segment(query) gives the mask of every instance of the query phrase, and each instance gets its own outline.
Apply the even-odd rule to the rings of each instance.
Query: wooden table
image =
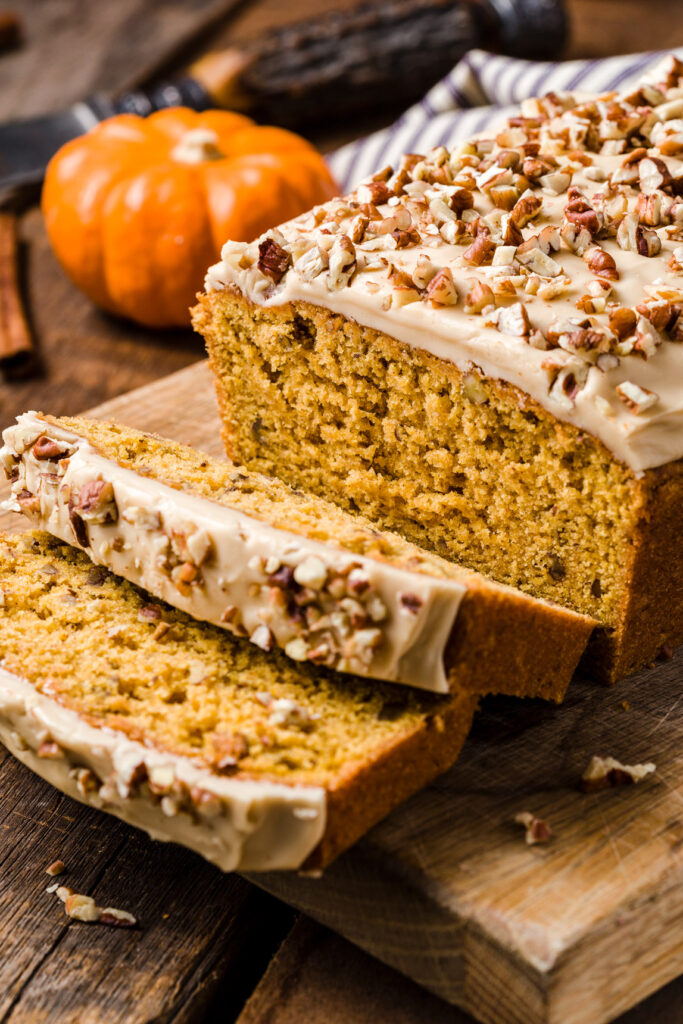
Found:
[[[82,1024],[160,1021],[237,1021],[241,1024],[339,1024],[445,1022],[468,1024],[466,1017],[339,938],[236,877],[223,877],[188,852],[151,843],[143,836],[95,812],[73,810],[75,806],[31,776],[2,751],[0,773],[3,790],[0,892],[0,928],[4,951],[0,967],[0,1022],[78,1021]],[[117,0],[117,4],[93,4],[85,0],[17,0],[12,5],[24,18],[25,43],[21,50],[0,57],[0,119],[50,109],[98,88],[115,88],[134,81],[140,69],[162,61],[181,66],[184,40],[202,23],[211,46],[326,7],[342,6],[342,0],[302,0],[284,5],[278,0],[242,3],[233,18],[224,16],[235,0],[156,0]],[[101,315],[74,290],[51,258],[37,210],[28,210],[22,221],[22,274],[32,327],[38,344],[37,360],[20,375],[0,381],[0,427],[25,408],[39,408],[59,414],[75,413],[196,361],[202,354],[201,341],[187,332],[153,333]],[[570,55],[597,55],[683,43],[683,26],[671,25],[671,0],[569,0],[575,28]],[[57,856],[76,866],[83,891],[102,893],[117,906],[136,905],[143,928],[132,936],[106,929],[88,929],[86,939],[49,905],[42,868]],[[677,981],[622,1018],[618,1024],[679,1024],[683,1019],[683,983]],[[350,135],[342,132],[334,138],[317,138],[323,147]],[[155,887],[140,866],[153,867]]]

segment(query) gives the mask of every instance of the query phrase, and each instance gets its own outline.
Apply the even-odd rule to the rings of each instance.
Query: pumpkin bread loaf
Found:
[[[175,840],[195,850],[225,870],[320,869],[399,803],[454,762],[470,726],[476,699],[464,692],[443,696],[338,675],[310,664],[298,665],[275,651],[268,653],[149,598],[145,592],[91,564],[86,555],[45,534],[29,532],[0,539],[0,738],[16,757],[61,790],[147,830],[154,838]]]
[[[381,171],[349,195],[326,204],[247,245],[228,242],[194,313],[195,326],[206,338],[223,419],[226,448],[232,459],[329,499],[437,553],[538,597],[564,605],[599,620],[586,663],[595,675],[612,682],[654,658],[661,647],[683,639],[683,64],[671,58],[627,94],[590,97],[565,94],[525,101],[507,126],[449,150],[441,147]]]
[[[591,619],[532,598],[459,567],[328,503],[171,441],[116,425],[28,413],[5,431],[0,459],[13,485],[9,505],[36,525],[85,550],[90,558],[187,613],[247,639],[266,651],[279,647],[294,661],[318,664],[344,672],[403,683],[442,693],[459,689],[561,699],[594,625]]]

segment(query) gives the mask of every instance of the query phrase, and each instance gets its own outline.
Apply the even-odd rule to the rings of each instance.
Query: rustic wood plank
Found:
[[[680,18],[672,18],[673,9],[670,0],[566,0],[572,32],[567,57],[599,57],[680,46],[683,42],[683,25]]]
[[[474,1019],[421,989],[410,980],[368,956],[339,936],[302,915],[284,941],[239,1018],[236,1024],[326,1024],[376,1024],[380,1021],[403,1024],[474,1024]],[[683,979],[679,979],[621,1017],[616,1024],[673,1024],[679,1019],[671,1009],[683,1005]]]
[[[161,65],[169,61],[190,38],[203,35],[207,28],[215,26],[237,7],[238,0],[195,0],[190,4],[177,0],[157,0],[153,3],[142,3],[138,0],[119,0],[115,3],[93,3],[88,0],[40,0],[13,0],[12,7],[21,18],[24,31],[24,45],[0,60],[0,119],[33,115],[60,108],[97,91],[115,91],[139,84]]]

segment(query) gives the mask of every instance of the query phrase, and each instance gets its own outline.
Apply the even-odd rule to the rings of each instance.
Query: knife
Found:
[[[418,98],[447,72],[468,49],[478,45],[528,59],[555,57],[567,40],[567,24],[562,0],[389,0],[374,2],[363,7],[322,14],[314,19],[273,30],[249,44],[206,55],[190,67],[187,75],[114,97],[97,94],[62,111],[0,125],[0,199],[23,197],[41,184],[48,161],[61,145],[84,133],[104,119],[124,111],[144,116],[163,107],[185,105],[197,110],[217,106],[245,112],[261,120],[290,127],[343,121],[357,114],[402,107]]]

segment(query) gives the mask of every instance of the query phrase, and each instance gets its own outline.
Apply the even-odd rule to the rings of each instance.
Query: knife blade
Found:
[[[77,103],[71,109],[26,120],[7,122],[0,127],[0,191],[10,192],[16,188],[37,186],[41,183],[46,166],[52,156],[63,144],[84,133],[98,123],[99,119],[86,103]]]
[[[555,56],[566,42],[567,24],[562,0],[378,0],[361,8],[332,12],[268,32],[249,45],[206,55],[190,67],[188,75],[116,97],[95,95],[63,111],[0,124],[0,201],[25,197],[40,186],[49,158],[66,142],[82,134],[106,118],[125,111],[144,116],[164,107],[183,105],[199,110],[220,105],[292,128],[322,120],[327,124],[375,109],[395,109],[417,99],[473,46],[485,46],[526,58]]]

